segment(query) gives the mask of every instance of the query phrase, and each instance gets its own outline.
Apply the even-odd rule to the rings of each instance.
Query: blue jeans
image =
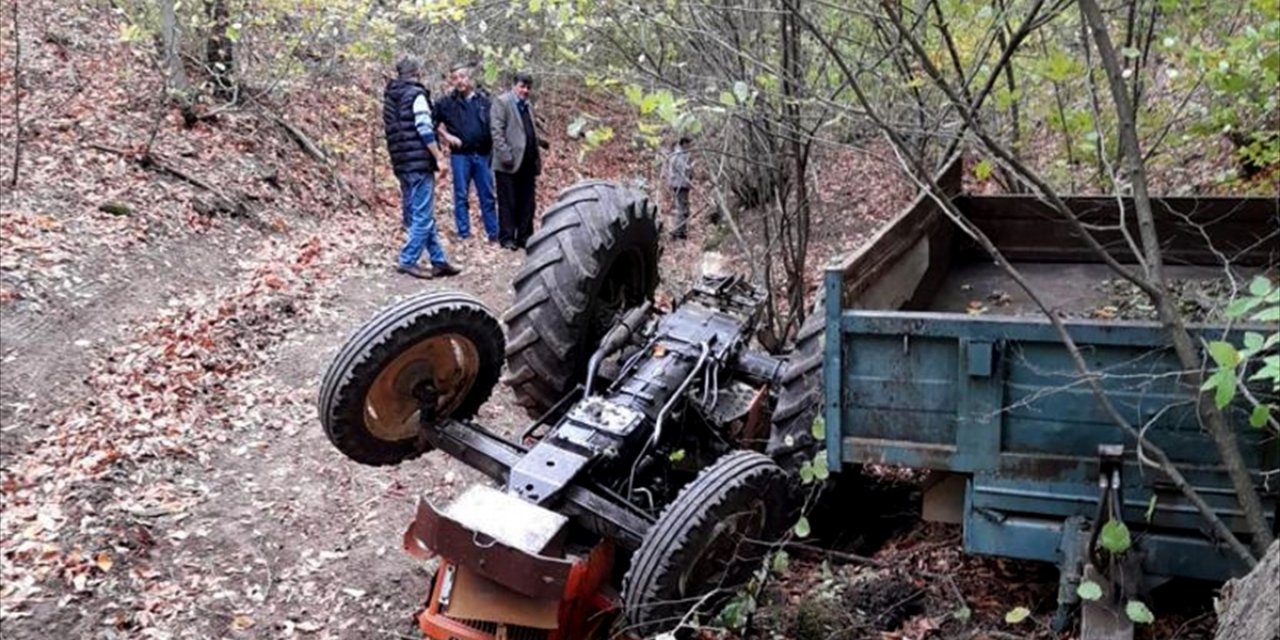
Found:
[[[407,234],[406,242],[399,255],[399,265],[405,267],[416,265],[425,247],[433,265],[445,264],[447,260],[444,250],[439,240],[433,213],[435,180],[433,174],[411,174],[404,176],[398,176],[401,186],[402,202],[402,221]]]
[[[453,183],[454,212],[458,235],[463,238],[470,237],[470,219],[468,203],[469,182],[474,182],[486,235],[491,240],[496,240],[498,236],[498,223],[495,204],[494,181],[489,155],[452,153],[450,159]]]

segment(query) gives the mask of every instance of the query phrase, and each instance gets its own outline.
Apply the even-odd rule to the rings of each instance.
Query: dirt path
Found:
[[[363,467],[348,460],[332,447],[319,428],[314,402],[322,372],[347,336],[376,312],[394,300],[426,289],[461,288],[478,296],[495,310],[506,308],[508,293],[498,280],[512,271],[516,261],[494,249],[475,253],[490,260],[492,284],[477,287],[465,278],[425,283],[393,275],[382,265],[360,267],[335,284],[336,294],[320,303],[311,318],[282,342],[272,355],[273,364],[258,373],[262,385],[287,395],[287,402],[266,411],[261,422],[237,437],[241,444],[220,450],[192,479],[202,487],[236,487],[210,496],[190,509],[182,527],[194,532],[199,542],[176,551],[172,565],[192,568],[190,578],[217,581],[221,589],[201,592],[178,620],[178,627],[202,629],[210,637],[245,626],[244,633],[258,637],[314,632],[320,637],[393,637],[412,634],[410,616],[424,596],[429,571],[400,550],[401,535],[420,496],[436,501],[448,500],[458,488],[480,477],[459,463],[437,452],[393,469]],[[514,426],[511,394],[502,386],[478,419],[502,431]]]
[[[114,252],[98,247],[92,257],[78,261],[61,279],[65,287],[50,286],[51,294],[38,304],[19,304],[8,307],[0,318],[0,354],[5,372],[0,381],[0,459],[24,449],[27,442],[51,426],[56,412],[88,393],[84,380],[95,352],[124,340],[130,326],[148,320],[180,295],[211,290],[234,279],[238,259],[266,236],[262,233],[237,224],[184,238],[168,238],[142,252]]]
[[[347,336],[384,306],[425,289],[458,288],[477,296],[499,315],[509,303],[509,284],[523,256],[485,244],[458,246],[445,234],[453,258],[467,269],[458,279],[422,282],[393,273],[389,267],[399,232],[384,221],[335,216],[306,231],[237,244],[237,252],[189,250],[183,269],[200,271],[204,278],[181,282],[152,277],[147,285],[120,290],[103,285],[91,306],[67,313],[67,320],[36,326],[8,364],[27,374],[6,385],[13,396],[39,395],[45,380],[85,380],[44,398],[43,410],[71,416],[70,423],[44,429],[29,425],[9,435],[28,444],[5,458],[13,508],[6,522],[5,562],[33,562],[44,569],[42,582],[9,581],[4,594],[7,638],[37,638],[53,633],[71,637],[388,637],[413,636],[410,617],[424,597],[429,570],[400,550],[401,536],[419,496],[442,502],[480,476],[438,452],[392,469],[363,467],[343,457],[321,433],[314,404],[321,375]],[[96,377],[145,350],[150,335],[199,336],[212,323],[205,363],[258,348],[246,367],[219,376],[176,413],[184,423],[170,443],[161,419],[129,429],[119,415],[150,411],[146,394],[96,399]],[[85,436],[74,424],[82,415],[89,425],[99,416],[124,454],[92,473],[78,473],[84,447],[67,445]],[[522,414],[501,384],[477,421],[503,433],[515,429]],[[342,239],[313,252],[320,255],[264,302],[254,302],[295,255],[310,255],[320,239]],[[183,367],[152,355],[146,370],[184,372]],[[142,259],[133,273],[148,273],[155,266]],[[252,332],[252,345],[242,331],[225,332],[229,323]],[[273,312],[255,332],[255,314]],[[88,314],[92,324],[73,321]]]

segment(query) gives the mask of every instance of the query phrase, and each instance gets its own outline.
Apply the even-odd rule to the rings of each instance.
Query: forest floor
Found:
[[[450,187],[437,188],[437,216],[448,253],[465,271],[457,278],[424,282],[393,273],[391,266],[400,239],[398,197],[380,149],[376,79],[331,79],[330,90],[308,92],[304,110],[288,104],[256,104],[224,111],[189,127],[159,99],[161,89],[148,60],[114,37],[116,16],[107,10],[22,2],[22,76],[4,63],[0,83],[22,99],[21,133],[7,106],[1,118],[6,180],[15,148],[21,150],[16,189],[7,189],[0,214],[0,455],[3,516],[0,520],[0,621],[6,638],[330,637],[337,638],[417,638],[409,619],[426,594],[427,568],[400,551],[401,535],[420,496],[441,502],[477,478],[474,472],[438,453],[392,469],[354,465],[331,446],[320,429],[314,404],[322,371],[347,336],[382,307],[423,290],[455,288],[471,292],[499,313],[510,303],[509,284],[523,256],[453,234]],[[843,628],[842,638],[1023,637],[1028,634],[1003,622],[1004,611],[1021,604],[1045,621],[1052,613],[1056,576],[1042,566],[962,555],[958,528],[915,521],[916,484],[888,473],[859,519],[883,523],[841,547],[875,557],[893,568],[853,565],[822,569],[821,553],[797,554],[791,572],[772,590],[756,636],[806,638],[804,595],[814,589],[843,594],[838,613],[818,625]],[[820,173],[812,268],[863,241],[910,194],[883,151],[827,156]],[[574,110],[593,98],[571,89],[548,88],[541,97],[553,147],[539,187],[539,212],[565,187],[584,177],[654,182],[652,160],[620,138],[583,157],[563,132]],[[695,219],[691,239],[665,247],[661,296],[673,296],[690,281],[707,245],[734,252],[703,219]],[[510,391],[500,386],[477,420],[505,433],[520,426]],[[1213,618],[1207,595],[1182,608],[1180,637],[1199,637]],[[280,120],[329,149],[336,172],[304,151]],[[228,213],[205,214],[220,197],[242,204]],[[925,577],[941,572],[955,577],[945,586]],[[625,109],[614,109],[618,131],[625,125]]]

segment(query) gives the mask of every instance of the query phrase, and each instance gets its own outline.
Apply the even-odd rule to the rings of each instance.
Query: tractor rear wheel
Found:
[[[544,214],[540,230],[529,239],[526,260],[514,279],[514,301],[504,318],[511,339],[507,347],[507,383],[530,417],[539,418],[584,379],[588,360],[600,341],[622,312],[652,298],[658,282],[659,226],[656,208],[642,191],[603,181],[586,181],[567,188]]]
[[[757,452],[741,450],[725,454],[684,487],[673,502],[668,505],[636,551],[623,583],[624,612],[642,638],[673,628],[691,610],[712,611],[751,577],[769,551],[769,546],[786,532],[795,513],[790,481],[786,473],[769,458]]]
[[[823,290],[819,289],[819,294],[813,308],[798,332],[788,364],[781,378],[777,403],[772,415],[770,437],[765,451],[784,467],[793,470],[812,457],[822,445],[813,437],[813,422],[821,415],[824,402],[823,373],[826,322]]]
[[[397,464],[430,450],[421,429],[446,418],[469,419],[489,397],[499,378],[505,337],[495,316],[476,298],[459,292],[431,292],[420,294],[384,309],[351,336],[333,359],[323,379],[319,403],[321,423],[329,439],[343,454],[359,463],[376,466]],[[422,416],[422,407],[429,407],[432,415]]]

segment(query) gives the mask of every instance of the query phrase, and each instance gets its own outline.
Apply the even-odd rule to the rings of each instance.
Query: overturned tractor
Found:
[[[531,241],[503,327],[479,300],[459,292],[424,293],[385,309],[352,336],[334,359],[323,381],[319,408],[324,429],[335,446],[357,463],[395,465],[437,448],[486,474],[501,488],[476,485],[442,508],[422,499],[404,541],[414,555],[434,554],[442,559],[425,606],[415,619],[428,638],[599,638],[615,626],[642,638],[692,622],[743,585],[794,519],[797,504],[791,477],[765,453],[785,362],[750,348],[765,298],[750,283],[731,275],[706,274],[668,311],[655,307],[659,228],[655,207],[642,192],[603,182],[586,182],[564,191]],[[472,420],[497,384],[505,363],[506,381],[531,420],[515,437],[502,437]]]

